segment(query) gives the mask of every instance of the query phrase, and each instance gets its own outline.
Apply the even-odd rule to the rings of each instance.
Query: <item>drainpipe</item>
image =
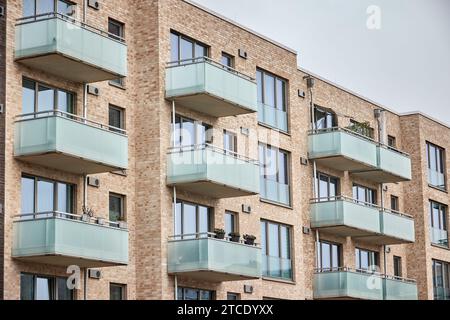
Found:
[[[84,280],[84,292],[83,297],[84,295],[84,300],[87,300],[87,290],[88,286],[87,283],[88,279],[87,272],[88,274],[88,270],[87,268],[83,268]]]
[[[176,126],[176,114],[175,116],[176,108],[175,101],[172,101],[172,124],[173,126],[172,131],[173,129],[172,138],[172,147],[174,147],[175,149],[176,144],[175,140]],[[175,234],[176,226],[176,221],[177,199],[177,191],[175,185],[173,188],[173,219],[173,228]],[[174,276],[174,298],[176,302],[178,299],[178,279],[176,273]]]
[[[178,282],[177,275],[175,275],[174,278],[174,283],[175,291],[174,296],[176,302],[178,299]]]

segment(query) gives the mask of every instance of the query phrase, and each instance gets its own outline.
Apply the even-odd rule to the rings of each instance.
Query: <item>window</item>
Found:
[[[109,220],[112,222],[125,221],[125,196],[116,194],[110,193],[109,198]]]
[[[376,271],[379,265],[378,260],[378,253],[373,251],[366,250],[357,248],[355,252],[355,262],[356,268],[357,270],[366,271]]]
[[[215,293],[213,291],[197,289],[178,287],[178,300],[214,300]]]
[[[197,234],[201,235],[202,237],[206,237],[208,232],[212,232],[212,209],[208,207],[196,204],[186,202],[182,201],[178,201],[176,206],[175,225],[175,234],[178,238],[187,239],[195,239]]]
[[[110,128],[111,131],[116,131],[120,133],[122,133],[125,128],[125,112],[123,108],[115,107],[117,106],[110,105],[109,108],[109,126],[113,128]],[[117,129],[121,129],[122,130],[117,130]]]
[[[445,162],[445,150],[433,144],[427,142],[427,159],[428,163],[429,179],[428,181],[431,186],[439,188],[445,190],[446,188],[445,175],[446,171]]]
[[[259,156],[260,168],[261,198],[267,200],[287,205],[290,205],[290,199],[289,156],[288,152],[282,150],[271,146],[259,143]]]
[[[234,68],[234,57],[226,53],[222,53],[221,60],[221,64],[229,68]]]
[[[267,72],[257,69],[257,76],[258,100],[259,108],[258,113],[259,121],[265,124],[286,132],[288,131],[287,122],[287,81]]]
[[[337,121],[335,113],[326,110],[318,107],[316,105],[314,115],[315,126],[315,129],[319,130],[322,129],[328,129],[333,128],[337,126]]]
[[[394,136],[388,135],[388,146],[392,148],[396,148],[397,146],[396,138]]]
[[[174,32],[171,32],[171,62],[178,62],[182,61],[188,63],[193,62],[193,59],[197,58],[206,57],[208,56],[208,47],[205,45],[197,41]],[[190,61],[185,61],[190,59]]]
[[[175,135],[174,133],[176,147],[182,147],[198,145],[209,144],[213,142],[212,134],[213,134],[212,126],[177,115],[175,118]]]
[[[41,112],[57,110],[66,113],[74,114],[75,110],[75,95],[72,93],[64,90],[58,89],[24,78],[22,88],[22,113],[25,114],[37,113]]]
[[[450,265],[445,262],[433,260],[433,275],[434,297],[435,300],[450,300]]]
[[[108,23],[108,29],[109,37],[116,40],[120,41],[124,41],[125,35],[125,25],[122,23],[113,19],[109,18]],[[120,87],[124,87],[125,85],[125,78],[121,77],[123,78],[119,78],[112,80],[109,81],[110,84],[115,85]]]
[[[350,120],[350,124],[349,129],[359,134],[367,137],[371,139],[374,139],[374,129],[370,127],[369,123],[361,123],[354,120]]]
[[[377,202],[376,197],[376,190],[370,189],[370,188],[354,184],[353,189],[353,199],[360,203],[365,204],[371,204],[376,205]]]
[[[391,210],[397,212],[401,211],[400,210],[399,205],[399,198],[395,196],[391,195]]]
[[[224,130],[224,149],[227,153],[236,154],[237,152],[237,136],[236,134],[226,130]]]
[[[448,217],[447,216],[447,207],[443,204],[434,201],[430,201],[430,220],[432,243],[438,245],[448,247],[448,234],[447,229],[448,231],[447,221]]]
[[[127,286],[122,284],[118,284],[110,283],[110,300],[127,300],[126,291],[127,293]]]
[[[318,268],[323,271],[331,271],[336,270],[341,267],[341,245],[328,242],[322,240],[319,245],[319,264]]]
[[[23,0],[23,17],[28,17],[45,14],[52,13],[57,13],[68,16],[73,16],[75,8],[75,4],[69,1],[59,0]]]
[[[316,194],[318,195],[319,201],[331,201],[335,199],[338,194],[339,180],[338,178],[332,177],[322,173],[318,172],[317,174],[316,181]]]
[[[236,293],[229,293],[231,292],[227,293],[227,300],[241,300],[240,294]]]
[[[74,300],[74,291],[68,288],[67,282],[67,278],[62,278],[42,276],[30,274],[22,273],[20,279],[20,294],[21,300]]]
[[[261,221],[261,227],[262,241],[261,245],[263,257],[263,275],[271,278],[292,279],[291,245],[291,230],[288,226],[266,221]]]
[[[229,211],[226,211],[225,214],[225,234],[228,236],[232,233],[238,232],[238,218],[237,214]]]
[[[402,277],[402,258],[397,256],[394,256],[393,260],[394,264],[394,276],[400,278]]]
[[[35,177],[23,176],[21,182],[21,209],[22,215],[39,214],[44,214],[53,215],[54,212],[73,214],[74,212],[75,186],[73,185]]]

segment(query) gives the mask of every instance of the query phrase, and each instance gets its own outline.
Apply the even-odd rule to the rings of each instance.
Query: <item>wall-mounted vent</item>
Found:
[[[248,58],[248,54],[247,51],[246,51],[243,49],[239,49],[238,53],[239,57],[244,58],[242,59],[246,59]]]
[[[308,235],[311,233],[311,229],[308,227],[303,227],[303,234]]]
[[[92,177],[88,177],[88,185],[92,187],[99,188],[100,186],[100,180],[97,178]]]
[[[243,204],[242,207],[242,211],[245,213],[250,214],[252,210],[251,206]]]
[[[254,290],[253,286],[249,285],[244,285],[244,293],[248,294],[252,294],[254,291]]]
[[[89,269],[89,278],[94,279],[101,279],[102,275],[102,274],[101,270],[93,269]]]
[[[306,96],[306,95],[305,91],[301,90],[298,90],[298,96],[302,98],[305,98]]]
[[[92,95],[98,96],[100,95],[100,91],[99,88],[96,87],[91,85],[88,85],[88,93]]]
[[[250,134],[250,130],[247,128],[241,127],[241,134],[246,135],[244,136],[249,136]]]
[[[88,6],[96,10],[99,10],[100,9],[100,5],[99,1],[93,0],[89,0],[88,2]]]
[[[307,158],[303,157],[301,157],[300,160],[301,165],[307,166],[309,164],[309,160]]]

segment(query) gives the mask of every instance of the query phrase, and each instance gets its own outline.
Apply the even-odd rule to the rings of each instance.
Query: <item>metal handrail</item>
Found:
[[[20,18],[15,21],[17,21],[16,26],[22,25],[39,21],[51,20],[56,18],[62,20],[67,21],[84,29],[91,31],[100,35],[108,38],[112,40],[126,45],[126,42],[124,38],[111,33],[89,25],[85,23],[63,14],[56,12],[50,12],[42,14],[30,16]]]
[[[127,131],[123,129],[99,123],[74,114],[63,111],[57,110],[50,110],[48,111],[44,111],[26,114],[23,114],[16,116],[16,122],[20,122],[38,119],[53,117],[60,117],[66,119],[71,120],[94,127],[109,131],[115,133],[127,136]]]
[[[116,222],[110,221],[100,217],[93,217],[86,215],[81,215],[68,213],[57,211],[50,211],[48,212],[44,212],[25,214],[13,216],[16,222],[24,221],[39,220],[43,220],[51,218],[59,218],[84,222],[90,224],[94,224],[111,227],[115,228],[120,229],[120,222]],[[101,221],[105,222],[103,224],[99,223]],[[31,219],[25,219],[27,218],[33,218]]]
[[[317,274],[324,273],[345,272],[360,273],[369,275],[373,275],[381,278],[386,279],[404,282],[409,283],[416,283],[417,281],[413,279],[406,278],[394,276],[389,275],[381,273],[377,271],[364,269],[359,269],[347,267],[339,267],[335,268],[331,267],[332,268],[315,268],[313,272]]]
[[[351,197],[341,195],[339,196],[327,197],[315,198],[311,199],[310,202],[311,204],[315,203],[328,202],[332,202],[340,200],[344,200],[345,201],[363,205],[365,206],[372,207],[380,211],[389,213],[403,217],[411,219],[415,218],[411,215],[390,209],[379,206],[378,205],[366,202],[351,198]]]
[[[354,131],[348,128],[338,127],[333,127],[331,128],[318,129],[310,130],[308,131],[308,135],[312,135],[317,134],[331,132],[337,132],[342,131],[353,135],[366,140],[375,144],[378,146],[388,149],[405,156],[411,158],[410,154],[404,152],[395,148],[382,143],[364,135]]]
[[[215,152],[227,155],[229,155],[235,158],[246,162],[256,164],[254,165],[259,165],[259,161],[239,154],[235,152],[229,151],[219,147],[210,144],[204,143],[206,144],[190,145],[185,146],[173,147],[169,148],[168,154],[187,152],[199,150],[207,150],[205,149],[211,150]]]
[[[205,57],[201,57],[186,59],[184,59],[176,61],[172,61],[167,63],[167,68],[172,68],[180,66],[184,66],[188,65],[197,64],[205,62],[229,72],[252,82],[256,82],[256,79],[250,76],[240,72],[233,68],[225,65],[219,62],[215,61],[208,57],[204,56]]]
[[[187,234],[173,235],[168,237],[169,242],[187,241],[192,240],[197,240],[214,238],[215,240],[222,240],[215,238],[218,234],[211,232],[204,232],[202,233],[195,233]],[[245,244],[245,241],[241,239],[240,240],[239,242],[234,242],[229,239],[233,238],[226,235],[222,241],[244,245],[252,247],[259,247],[259,244],[255,242],[254,245],[249,245]]]

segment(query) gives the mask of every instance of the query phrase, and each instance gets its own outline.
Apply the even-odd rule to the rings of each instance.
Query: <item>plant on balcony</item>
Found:
[[[230,233],[229,235],[230,237],[230,241],[233,242],[239,243],[240,241],[240,239],[241,237],[239,233],[232,232],[234,233]]]
[[[94,217],[95,213],[93,209],[87,206],[83,206],[82,209],[83,214],[82,215],[82,219],[84,222],[88,222]]]
[[[373,138],[373,130],[371,127],[369,122],[359,123],[355,123],[357,122],[350,124],[348,127],[348,129],[361,135],[365,136],[369,138]]]
[[[246,246],[247,245],[251,245],[251,246],[255,245],[256,236],[252,235],[244,235],[243,237],[245,241]]]
[[[222,240],[225,239],[225,232],[226,234],[225,230],[221,229],[216,229],[214,230],[215,236],[215,238],[218,239]]]

